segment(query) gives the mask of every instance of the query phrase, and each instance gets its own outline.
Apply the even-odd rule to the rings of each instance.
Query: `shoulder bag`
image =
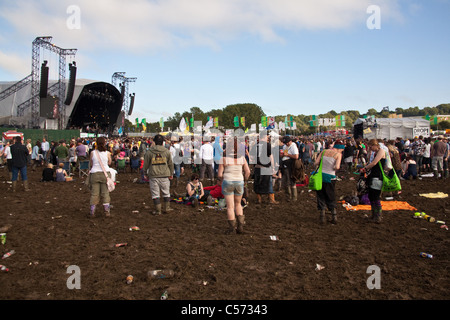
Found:
[[[393,174],[393,176],[391,177],[385,173],[381,164],[381,162],[379,162],[380,169],[382,173],[383,180],[382,189],[383,192],[392,192],[401,190],[401,183],[399,178],[395,170],[392,170]]]
[[[322,154],[319,166],[315,171],[313,171],[309,179],[308,188],[311,190],[318,191],[322,190],[322,169],[323,151]]]
[[[115,184],[113,180],[108,176],[106,171],[101,160],[98,150],[96,150],[96,155],[99,162],[105,175],[107,180],[107,185],[109,193],[110,192],[114,191],[115,187]]]

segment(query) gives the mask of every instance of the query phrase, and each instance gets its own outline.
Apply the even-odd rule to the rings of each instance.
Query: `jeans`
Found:
[[[27,180],[27,168],[26,166],[22,167],[19,168],[19,167],[12,166],[12,181],[17,181],[18,175],[19,173],[19,171],[23,182]]]

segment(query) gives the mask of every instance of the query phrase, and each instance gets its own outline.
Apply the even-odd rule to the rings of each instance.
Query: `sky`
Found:
[[[77,78],[111,82],[113,73],[124,72],[126,77],[137,79],[129,85],[129,93],[135,93],[135,103],[130,120],[146,118],[147,122],[155,122],[196,107],[205,112],[240,103],[254,103],[261,107],[267,116],[286,115],[318,115],[333,110],[338,112],[357,109],[362,115],[372,108],[380,112],[386,105],[390,109],[415,107],[424,108],[450,102],[450,0],[145,0],[14,0],[0,0],[0,81],[20,80],[31,73],[31,52],[33,39],[42,36],[53,36],[53,44],[66,49],[77,48],[77,53],[73,59],[77,65]],[[41,53],[41,58],[49,61],[50,79],[58,79],[58,57],[47,51]]]

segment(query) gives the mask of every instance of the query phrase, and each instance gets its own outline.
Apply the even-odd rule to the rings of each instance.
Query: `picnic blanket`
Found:
[[[417,209],[406,202],[404,201],[381,201],[382,208],[384,211],[401,210],[406,210],[417,211]],[[350,204],[346,203],[343,204],[347,211],[365,210],[370,211],[372,206],[368,205],[363,205],[363,204],[355,206],[351,206]]]
[[[448,196],[449,195],[442,192],[438,192],[436,193],[430,193],[418,194],[421,196],[429,198],[447,198]]]

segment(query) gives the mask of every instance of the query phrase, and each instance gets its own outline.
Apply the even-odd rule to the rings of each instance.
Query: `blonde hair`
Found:
[[[368,143],[369,146],[379,146],[379,143],[377,139],[371,139]]]

